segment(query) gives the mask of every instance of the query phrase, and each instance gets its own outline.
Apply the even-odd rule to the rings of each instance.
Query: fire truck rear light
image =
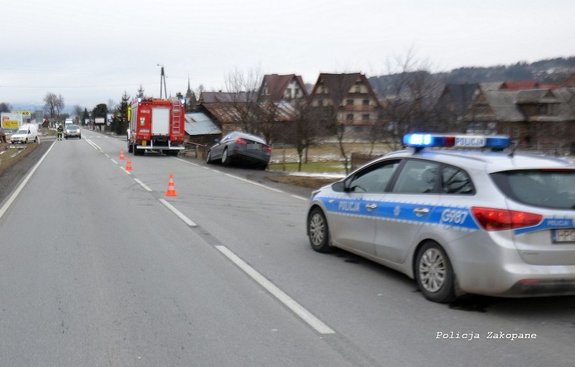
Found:
[[[534,226],[540,223],[543,218],[542,215],[526,212],[501,209],[478,207],[472,207],[471,210],[478,223],[487,231],[497,231],[522,228]]]

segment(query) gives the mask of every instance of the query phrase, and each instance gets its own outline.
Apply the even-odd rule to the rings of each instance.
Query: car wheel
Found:
[[[329,232],[328,224],[325,216],[322,210],[318,207],[314,207],[310,212],[308,216],[307,231],[311,247],[314,250],[321,253],[327,253],[333,251],[333,248],[330,243]]]
[[[226,148],[223,152],[222,154],[221,161],[223,165],[229,165],[231,163],[231,159],[228,155],[228,149]]]
[[[415,276],[418,287],[425,297],[429,300],[440,303],[447,303],[455,300],[454,276],[451,264],[449,259],[443,248],[433,241],[427,241],[420,249],[417,254],[415,265]]]

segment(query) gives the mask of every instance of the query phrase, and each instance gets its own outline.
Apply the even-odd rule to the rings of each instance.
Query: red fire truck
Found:
[[[130,122],[128,132],[128,152],[138,155],[144,154],[145,151],[160,151],[168,155],[177,155],[179,151],[184,149],[185,106],[179,99],[151,99],[137,99],[132,102],[129,114],[129,118]]]

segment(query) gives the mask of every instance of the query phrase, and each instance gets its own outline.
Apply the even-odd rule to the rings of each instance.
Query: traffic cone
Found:
[[[133,170],[131,158],[129,156],[126,163],[126,165],[125,170],[129,172]]]
[[[173,175],[170,175],[168,185],[168,189],[165,193],[165,196],[172,197],[178,196],[175,190],[175,186],[174,182]]]
[[[119,160],[122,161],[124,161],[125,157],[123,149],[120,151],[120,153]]]

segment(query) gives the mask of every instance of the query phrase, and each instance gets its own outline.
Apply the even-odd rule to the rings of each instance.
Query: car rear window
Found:
[[[558,209],[575,209],[575,170],[567,169],[546,169],[541,170],[518,170],[499,172],[491,175],[495,183],[504,194],[515,201],[528,205]]]

